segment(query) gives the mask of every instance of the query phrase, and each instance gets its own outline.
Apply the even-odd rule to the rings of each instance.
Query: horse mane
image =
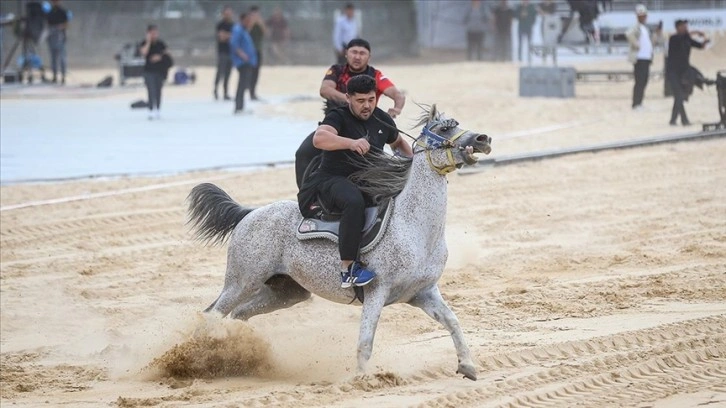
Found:
[[[366,156],[357,156],[354,160],[359,170],[350,175],[349,179],[357,185],[363,193],[371,197],[376,204],[380,203],[401,193],[407,183],[412,165],[413,159],[388,154],[382,151],[370,151]],[[412,128],[426,125],[434,120],[441,120],[443,114],[436,110],[436,105],[417,104],[423,111]],[[345,105],[331,100],[325,100],[323,109],[326,114],[333,109]]]
[[[357,165],[360,169],[349,176],[349,179],[357,185],[363,193],[371,197],[376,204],[380,203],[401,193],[407,183],[413,160],[414,159],[397,156],[392,156],[382,151],[370,151],[366,156],[357,156],[355,160]]]
[[[415,128],[426,125],[432,121],[442,119],[443,113],[438,111],[435,105],[421,104],[414,102],[422,111],[418,118],[416,120],[418,121],[411,128]]]

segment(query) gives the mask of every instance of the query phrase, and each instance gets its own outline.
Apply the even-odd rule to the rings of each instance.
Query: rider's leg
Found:
[[[440,323],[450,332],[456,349],[458,360],[458,367],[457,372],[472,380],[476,380],[476,369],[471,358],[469,349],[465,342],[463,334],[456,316],[446,304],[441,295],[437,286],[431,288],[418,293],[415,297],[408,302],[409,304],[420,308],[431,317]]]
[[[313,159],[322,152],[322,150],[315,148],[313,144],[313,138],[314,132],[306,137],[296,152],[295,157],[295,164],[296,180],[298,188],[300,188],[302,184],[304,174],[308,166]]]
[[[361,233],[365,220],[365,199],[356,185],[344,177],[333,177],[322,184],[320,188],[320,197],[333,207],[342,211],[339,230],[339,251],[342,264],[342,287],[347,288],[353,285],[362,286],[368,283],[375,277],[374,273],[366,269],[358,262],[352,263],[357,260],[361,238]]]
[[[284,275],[279,275],[273,277],[252,296],[245,299],[244,303],[237,305],[229,315],[233,318],[243,320],[247,320],[252,317],[261,314],[269,313],[276,310],[287,308],[310,298],[311,294],[291,278]]]
[[[321,198],[334,207],[342,212],[339,230],[339,251],[341,260],[346,267],[357,258],[360,244],[362,230],[364,225],[365,217],[365,201],[363,195],[355,184],[344,177],[338,177],[336,176],[325,182],[320,189],[320,194]]]

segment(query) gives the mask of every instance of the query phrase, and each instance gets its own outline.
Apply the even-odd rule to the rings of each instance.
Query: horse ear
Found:
[[[432,104],[430,109],[429,112],[429,122],[433,121],[434,120],[438,117],[438,113],[436,104]]]

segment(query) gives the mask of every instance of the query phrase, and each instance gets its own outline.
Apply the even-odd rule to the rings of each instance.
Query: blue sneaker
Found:
[[[362,264],[356,261],[351,264],[348,271],[341,273],[342,284],[341,285],[342,288],[349,288],[352,286],[356,286],[361,287],[371,282],[376,277],[375,273],[365,268],[365,264]]]

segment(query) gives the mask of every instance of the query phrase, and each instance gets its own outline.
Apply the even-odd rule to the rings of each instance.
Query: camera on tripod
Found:
[[[40,57],[37,52],[37,48],[45,27],[45,12],[41,3],[37,1],[32,1],[25,4],[25,15],[7,21],[4,25],[9,24],[13,24],[13,30],[16,40],[4,60],[2,68],[4,82],[22,82],[25,75],[27,77],[28,83],[32,83],[33,79],[32,71],[35,69],[39,70],[41,81],[46,82],[45,75],[45,70]],[[15,53],[20,47],[20,56],[18,62],[18,72],[8,70],[7,68],[12,61]]]

